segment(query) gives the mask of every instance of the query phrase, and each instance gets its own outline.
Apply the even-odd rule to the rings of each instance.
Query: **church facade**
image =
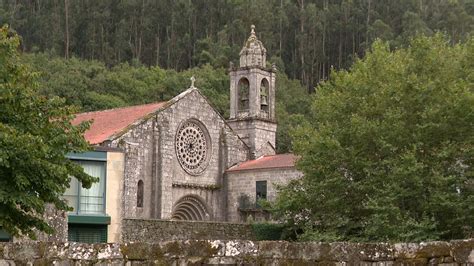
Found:
[[[230,119],[224,119],[194,85],[194,79],[189,89],[169,101],[79,114],[75,117],[74,124],[90,119],[94,122],[84,136],[96,149],[88,155],[72,155],[71,159],[76,160],[83,165],[85,170],[102,180],[88,191],[75,184],[64,196],[75,209],[69,216],[69,238],[76,241],[81,240],[82,228],[94,228],[107,232],[106,241],[120,241],[120,224],[122,218],[189,220],[243,222],[250,217],[263,220],[265,216],[258,206],[258,198],[273,200],[276,195],[275,185],[285,183],[302,175],[294,167],[296,157],[291,154],[275,154],[277,121],[275,113],[276,68],[266,68],[266,49],[257,38],[253,26],[250,35],[241,51],[239,66],[231,66],[229,70],[230,80]]]

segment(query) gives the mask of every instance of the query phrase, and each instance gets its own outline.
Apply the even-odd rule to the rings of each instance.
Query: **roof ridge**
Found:
[[[289,153],[285,153],[271,154],[263,155],[260,157],[270,157],[274,156],[289,155],[294,155],[296,154],[292,153],[287,152]]]
[[[123,109],[135,107],[152,105],[156,104],[160,104],[168,102],[169,101],[162,101],[160,102],[156,102],[144,104],[119,107],[108,109],[92,111],[87,112],[77,113],[75,114],[76,116],[81,115],[83,115],[95,113],[106,112],[115,111]]]
[[[291,168],[295,167],[295,163],[298,158],[298,156],[292,153],[282,153],[284,154],[265,155],[258,158],[241,162],[228,168],[226,172],[242,171],[262,169],[287,168]]]

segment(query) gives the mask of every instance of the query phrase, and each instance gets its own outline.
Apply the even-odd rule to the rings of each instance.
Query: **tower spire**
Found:
[[[266,50],[262,42],[258,40],[255,30],[255,25],[251,25],[251,30],[249,38],[246,41],[240,53],[240,67],[257,67],[266,68]]]
[[[250,35],[244,43],[242,50],[240,52],[240,66],[235,68],[233,64],[229,65],[230,85],[230,115],[229,124],[249,146],[252,159],[263,154],[268,146],[275,147],[276,131],[277,126],[275,116],[275,69],[271,68],[266,68],[266,50],[263,44],[257,37],[255,30],[255,25],[251,25]]]
[[[251,36],[256,36],[255,31],[255,25],[251,25]]]

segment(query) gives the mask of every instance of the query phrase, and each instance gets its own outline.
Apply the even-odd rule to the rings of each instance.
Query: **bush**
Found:
[[[282,233],[285,228],[285,226],[281,224],[265,223],[253,223],[252,226],[253,233],[255,234],[256,238],[258,241],[265,240],[281,240]]]

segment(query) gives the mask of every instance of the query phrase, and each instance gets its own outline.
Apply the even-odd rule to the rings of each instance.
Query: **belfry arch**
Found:
[[[195,195],[186,195],[177,201],[174,206],[172,215],[171,220],[184,220],[205,221],[211,218],[209,213],[208,208],[204,202],[199,196]]]

